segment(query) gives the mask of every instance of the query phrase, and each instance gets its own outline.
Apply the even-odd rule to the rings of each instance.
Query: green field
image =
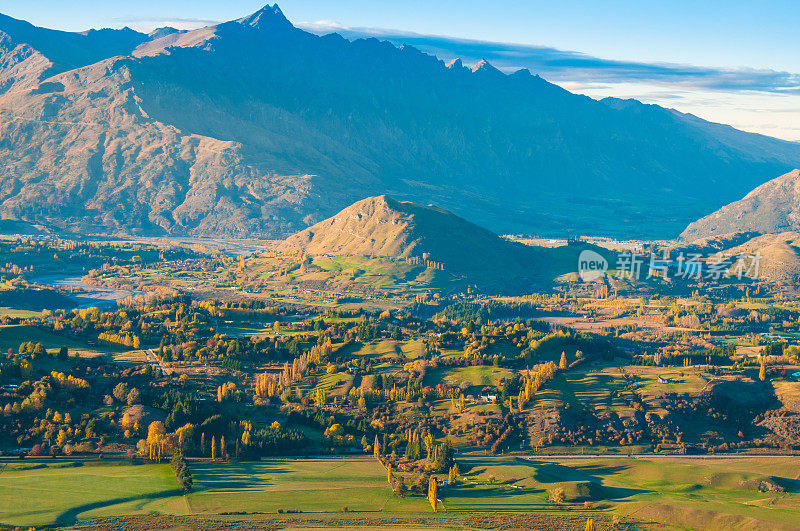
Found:
[[[33,463],[17,464],[0,464],[0,523],[18,525],[71,524],[81,519],[124,514],[139,514],[154,511],[175,514],[186,513],[186,504],[169,465],[144,465],[136,466],[93,463],[80,466],[60,462],[55,464],[38,465]]]
[[[424,382],[427,385],[435,385],[442,382],[452,386],[457,386],[462,383],[466,383],[471,387],[498,386],[501,379],[510,377],[513,373],[509,369],[481,365],[477,366],[459,367],[429,370],[426,374]],[[480,390],[479,388],[468,391],[472,393]]]
[[[20,309],[16,309],[9,307],[0,307],[0,318],[4,317],[17,318],[23,318],[38,317],[42,315],[42,312]]]
[[[637,523],[638,529],[798,529],[800,524],[800,462],[794,458],[697,459],[685,458],[597,458],[567,459],[461,456],[458,460],[462,476],[457,486],[440,488],[439,496],[446,511],[437,513],[443,528],[477,513],[506,514],[575,514],[584,519],[593,515],[600,521],[608,521],[613,514]],[[190,464],[196,490],[186,496],[179,492],[168,465],[137,465],[95,462],[76,467],[69,463],[8,462],[0,474],[0,523],[15,525],[69,525],[92,518],[132,515],[194,515],[206,518],[223,518],[224,514],[247,514],[249,518],[274,520],[279,510],[300,510],[304,516],[320,523],[340,519],[344,509],[366,518],[432,518],[427,500],[419,496],[396,498],[386,484],[385,470],[371,457],[305,459],[267,459],[256,462]],[[549,502],[550,493],[560,490],[565,494],[564,503]],[[782,490],[772,491],[764,485]]]
[[[280,459],[271,459],[253,463],[214,464],[196,465],[192,467],[197,491],[188,496],[190,510],[195,513],[211,514],[229,511],[260,512],[276,513],[278,509],[299,509],[305,512],[341,512],[343,506],[354,512],[425,510],[424,500],[417,498],[403,500],[394,496],[387,485],[385,469],[372,458],[330,459],[321,458],[292,460]]]
[[[785,529],[800,528],[800,477],[800,462],[794,458],[714,459],[707,460],[679,458],[625,459],[581,458],[569,460],[466,457],[460,460],[465,478],[459,486],[445,491],[443,500],[449,511],[499,510],[508,511],[553,510],[556,506],[547,502],[548,494],[559,487],[566,493],[568,505],[588,503],[588,507],[619,515],[626,515],[644,522],[657,522],[678,529]],[[784,492],[760,492],[759,487],[763,481],[781,486]]]
[[[0,326],[0,351],[6,352],[10,347],[16,352],[21,343],[30,341],[36,343],[42,343],[46,349],[57,349],[62,346],[66,346],[71,350],[78,350],[82,352],[101,352],[105,349],[101,347],[88,347],[86,341],[81,339],[58,334],[29,325],[7,325],[5,326]]]
[[[417,265],[411,265],[403,261],[395,261],[379,258],[372,258],[361,256],[337,256],[328,258],[314,259],[312,273],[304,275],[299,275],[299,279],[315,275],[313,271],[317,270],[316,278],[325,278],[331,274],[350,278],[353,283],[366,284],[390,290],[402,290],[406,292],[424,291],[431,288],[442,289],[452,285],[456,280],[451,274]]]

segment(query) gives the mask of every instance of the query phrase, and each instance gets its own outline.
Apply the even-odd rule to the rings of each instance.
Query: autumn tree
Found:
[[[459,471],[458,466],[455,462],[452,467],[450,469],[448,475],[448,483],[449,485],[453,485],[457,480],[459,475]]]
[[[148,455],[151,460],[160,460],[163,452],[166,441],[166,429],[161,421],[153,421],[148,427],[148,433],[146,441],[148,449]]]
[[[125,382],[121,382],[114,387],[112,394],[118,401],[122,402],[126,401],[129,391],[128,386]]]
[[[567,369],[568,364],[567,363],[567,359],[566,355],[564,351],[562,351],[559,363],[559,369],[563,370]]]
[[[429,480],[428,491],[428,498],[434,513],[436,512],[437,502],[438,488],[435,477],[431,477]]]
[[[426,451],[429,460],[430,458],[431,460],[431,455],[434,445],[434,441],[433,437],[429,432],[424,438],[423,440]]]

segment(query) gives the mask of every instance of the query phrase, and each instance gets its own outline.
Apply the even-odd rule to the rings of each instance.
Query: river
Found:
[[[66,288],[76,288],[81,290],[82,292],[69,295],[76,300],[76,308],[82,308],[97,307],[102,309],[106,309],[116,306],[117,301],[123,299],[144,293],[140,291],[120,289],[94,285],[83,282],[82,277],[78,276],[63,274],[50,274],[37,277],[31,279],[31,282],[43,285]]]

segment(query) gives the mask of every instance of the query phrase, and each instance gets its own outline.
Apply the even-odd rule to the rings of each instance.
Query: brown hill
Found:
[[[412,260],[440,264],[445,272],[482,284],[542,285],[551,282],[557,276],[577,270],[578,255],[584,247],[566,246],[555,248],[532,247],[506,240],[446,210],[433,206],[423,206],[408,202],[396,201],[386,195],[362,199],[337,214],[289,237],[279,246],[286,250],[302,250],[313,256],[365,256]]]
[[[755,237],[742,244],[726,249],[725,253],[732,255],[740,255],[747,254],[760,256],[758,278],[763,281],[780,284],[795,286],[800,285],[800,232],[789,231],[777,234],[766,234]]]
[[[733,202],[706,216],[690,224],[682,233],[680,237],[685,241],[721,237],[733,233],[754,232],[760,234],[774,234],[790,231],[800,231],[800,169],[796,169],[757,187],[740,200]]]

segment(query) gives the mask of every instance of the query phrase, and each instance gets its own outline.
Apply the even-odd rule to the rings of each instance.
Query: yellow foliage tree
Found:
[[[567,359],[566,355],[564,351],[562,351],[562,352],[559,364],[559,369],[563,370],[567,369],[568,364],[567,363]]]
[[[452,485],[457,481],[459,474],[458,466],[454,463],[452,467],[450,468],[448,476],[448,485]]]
[[[166,429],[164,425],[161,421],[155,421],[150,423],[148,427],[148,433],[147,440],[148,444],[157,443],[163,438],[166,433]]]
[[[188,423],[183,426],[175,430],[175,434],[178,440],[178,448],[183,449],[186,443],[186,441],[191,439],[193,435],[194,431],[194,424]]]
[[[428,492],[428,498],[434,513],[437,509],[437,501],[438,491],[437,493],[438,488],[435,477],[431,477],[429,481]]]
[[[759,378],[762,382],[766,380],[766,356],[762,356],[758,359],[760,359],[760,365]]]

